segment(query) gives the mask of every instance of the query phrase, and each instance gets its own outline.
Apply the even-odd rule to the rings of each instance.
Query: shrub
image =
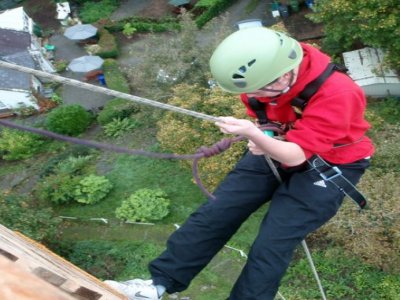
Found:
[[[204,10],[204,11],[200,16],[196,18],[196,22],[199,28],[202,28],[208,21],[217,16],[227,8],[236,2],[238,0],[201,0],[196,3],[195,8],[205,9]]]
[[[74,194],[77,187],[81,178],[81,177],[63,173],[58,174],[53,174],[42,179],[42,181],[36,186],[35,190],[35,194],[38,199],[41,200],[49,201],[55,204],[64,204],[69,203],[74,200]]]
[[[128,117],[133,114],[138,112],[140,110],[139,106],[135,103],[131,101],[119,98],[114,98],[106,103],[103,110],[98,114],[97,120],[100,125],[105,125],[113,121],[113,119],[123,119]]]
[[[116,214],[117,218],[124,220],[131,221],[139,221],[143,222],[160,220],[168,215],[169,211],[170,201],[167,197],[166,193],[159,189],[153,190],[145,188],[137,191],[130,196],[127,200],[123,201],[121,206],[116,209]]]
[[[73,145],[66,150],[51,158],[44,164],[40,173],[40,177],[44,177],[58,172],[59,164],[63,162],[65,160],[67,160],[73,157],[80,157],[92,156],[93,154],[97,152],[91,148],[80,145]]]
[[[125,119],[113,119],[113,121],[109,123],[104,126],[104,129],[106,136],[111,137],[118,137],[122,135],[122,134],[135,128],[138,126],[138,123],[134,120],[127,118],[123,118]]]
[[[27,132],[12,129],[4,128],[0,133],[0,154],[2,159],[7,160],[17,160],[26,159],[31,157],[40,151],[44,142],[39,135],[34,134]]]
[[[94,156],[88,155],[86,156],[76,156],[78,157],[70,156],[64,160],[59,162],[56,168],[55,172],[58,173],[71,174],[76,174],[81,173],[82,170],[86,167],[88,163],[93,157]]]
[[[112,188],[112,185],[108,179],[104,176],[99,176],[91,174],[91,175],[87,176],[80,180],[78,185],[76,187],[74,192],[75,200],[80,203],[89,204],[93,204],[98,202],[106,196]]]
[[[202,146],[210,146],[225,137],[212,122],[199,120],[192,117],[183,116],[175,113],[166,113],[164,117],[158,122],[158,129],[157,138],[160,143],[161,147],[171,152],[184,154],[195,153]],[[184,84],[176,86],[174,90],[175,96],[168,101],[169,104],[215,116],[233,116],[241,118],[245,117],[245,110],[237,96],[225,93],[218,88],[211,91],[197,86],[188,86]],[[200,162],[199,167],[200,177],[209,189],[213,189],[232,168],[242,154],[245,148],[245,143],[236,143],[227,151],[222,154],[205,159]],[[190,167],[191,163],[183,162],[186,166]]]
[[[103,58],[114,58],[118,57],[119,53],[119,51],[117,41],[114,35],[110,34],[106,29],[101,29],[99,32],[100,37],[98,43],[98,44],[100,48],[95,54]]]
[[[69,135],[74,136],[78,135],[86,130],[90,124],[92,120],[91,116],[82,106],[75,104],[63,106],[56,108],[48,114],[46,121],[46,125],[48,129],[52,131],[57,133]]]
[[[129,38],[131,38],[133,35],[137,30],[135,27],[133,27],[131,23],[127,22],[127,24],[126,22],[123,28],[123,31],[122,31],[125,36]]]

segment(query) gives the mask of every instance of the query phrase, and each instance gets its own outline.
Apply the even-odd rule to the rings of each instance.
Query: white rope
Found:
[[[303,247],[310,265],[313,273],[318,285],[321,295],[323,300],[327,300],[324,290],[319,277],[316,269],[310,252],[305,240],[304,239],[301,243]]]
[[[302,240],[301,245],[302,243],[302,245],[311,268],[314,276],[316,280],[323,300],[327,300],[326,297],[324,290],[319,277],[318,273],[316,269],[311,255],[309,249],[305,240]],[[269,156],[266,155],[264,156],[270,168],[273,172],[277,180],[281,183],[283,182],[283,181],[275,165],[272,160]],[[282,295],[280,293],[279,296],[283,299],[284,299]]]
[[[37,70],[14,64],[0,60],[0,67],[2,67],[29,74],[34,75],[41,78],[45,78],[54,81],[88,90],[112,96],[121,98],[135,102],[159,108],[184,114],[189,115],[193,117],[205,120],[215,122],[220,120],[216,117],[182,108],[167,104],[144,98],[117,91],[87,83],[77,80]]]

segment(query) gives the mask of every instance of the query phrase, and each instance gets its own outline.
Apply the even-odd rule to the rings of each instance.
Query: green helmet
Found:
[[[282,33],[271,30],[264,27],[249,27],[235,32],[223,40],[214,52],[210,60],[210,64],[211,72],[221,88],[232,93],[246,93],[253,92],[263,87],[299,65],[303,57],[303,52],[299,43],[295,40]]]

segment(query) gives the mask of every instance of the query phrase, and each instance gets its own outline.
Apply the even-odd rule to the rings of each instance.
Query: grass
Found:
[[[199,190],[191,181],[191,175],[189,171],[180,167],[179,162],[175,161],[152,159],[138,156],[120,155],[113,155],[109,159],[114,160],[113,165],[113,170],[106,174],[106,177],[113,183],[114,187],[111,193],[101,202],[94,205],[84,207],[78,204],[73,204],[59,208],[58,213],[64,215],[77,216],[81,217],[84,212],[84,217],[96,217],[115,218],[114,210],[133,193],[140,188],[161,189],[167,193],[172,203],[172,214],[175,222],[183,221],[188,211],[193,210],[201,201],[203,197]],[[168,217],[165,222],[171,221]]]

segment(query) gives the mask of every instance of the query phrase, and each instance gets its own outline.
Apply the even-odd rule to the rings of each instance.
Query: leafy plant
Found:
[[[131,23],[127,22],[127,24],[126,22],[123,28],[123,31],[122,31],[125,36],[129,38],[131,38],[133,35],[137,30],[135,27],[133,27]]]
[[[128,117],[135,113],[136,113],[140,110],[139,106],[135,103],[131,101],[119,98],[114,98],[106,103],[103,110],[98,114],[97,120],[101,125],[105,125],[111,122],[115,119],[123,119]]]
[[[167,197],[166,193],[159,189],[153,190],[145,188],[138,190],[130,196],[127,200],[123,201],[121,206],[116,209],[116,214],[117,218],[124,220],[133,221],[139,221],[143,222],[160,220],[168,215],[169,211],[170,201]]]
[[[53,174],[46,177],[37,185],[35,189],[35,193],[36,197],[40,200],[49,201],[55,204],[66,204],[72,202],[74,199],[76,189],[80,181],[81,177],[63,173]]]
[[[26,159],[31,157],[42,149],[44,142],[40,136],[27,132],[12,129],[4,128],[0,133],[0,154],[2,159],[7,160],[17,160]]]
[[[80,134],[86,130],[90,124],[92,120],[91,114],[86,111],[83,107],[77,104],[70,105],[62,106],[56,108],[48,114],[46,121],[46,125],[48,129],[54,132],[68,135],[75,136]]]
[[[113,186],[108,179],[104,176],[99,176],[92,174],[87,176],[80,180],[78,185],[76,187],[74,193],[75,200],[80,203],[89,204],[93,204],[98,202],[102,199],[109,193]]]
[[[60,73],[61,72],[65,71],[68,65],[68,62],[66,60],[62,59],[57,59],[59,60],[56,60],[53,64],[56,70],[56,72]]]
[[[113,121],[105,125],[104,124],[104,129],[106,136],[111,137],[117,137],[122,135],[122,134],[135,128],[138,126],[138,123],[134,120],[127,118],[123,118],[125,119],[113,119]]]
[[[63,100],[61,96],[55,93],[54,93],[51,98],[51,101],[58,105],[59,105],[63,104]]]
[[[75,174],[79,173],[85,168],[88,163],[93,157],[92,155],[88,155],[86,156],[81,156],[73,157],[75,156],[70,156],[66,159],[58,163],[55,172],[58,173]]]

